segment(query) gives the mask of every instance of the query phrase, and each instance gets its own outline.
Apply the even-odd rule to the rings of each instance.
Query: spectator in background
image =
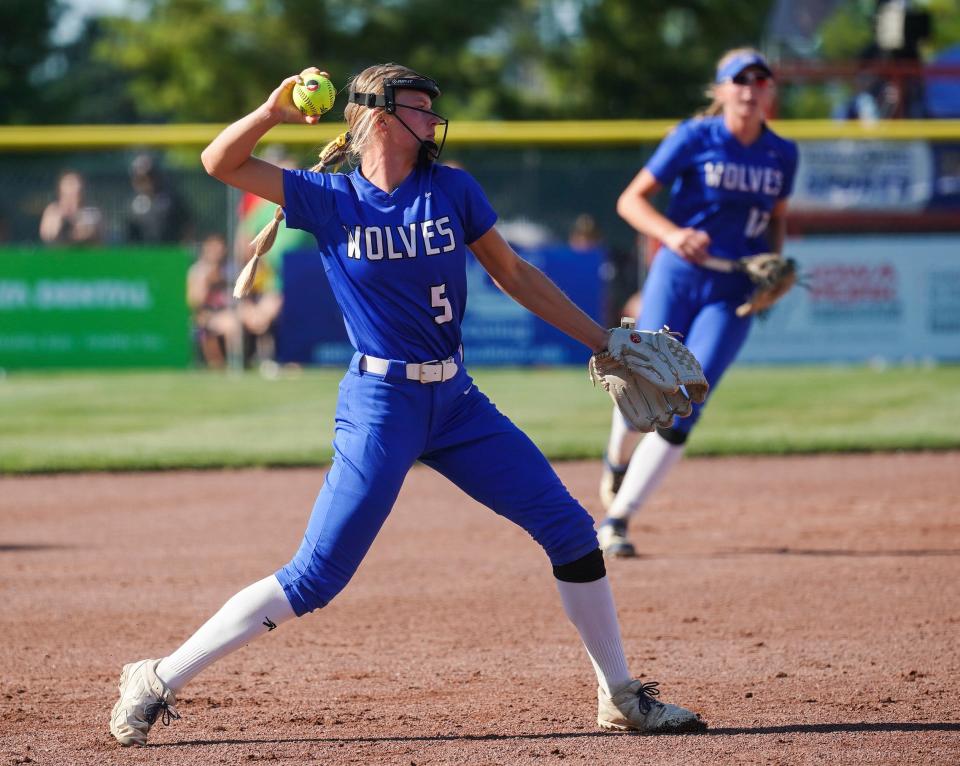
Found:
[[[48,204],[42,214],[39,226],[39,236],[44,243],[64,245],[95,244],[101,242],[103,217],[99,208],[84,204],[84,180],[78,172],[69,169],[61,174],[58,181],[56,199]]]
[[[254,361],[262,363],[273,360],[275,353],[274,332],[283,304],[282,268],[284,255],[289,251],[315,248],[313,237],[301,230],[287,228],[286,223],[281,221],[273,247],[260,261],[252,291],[239,303],[238,312],[243,332],[244,364],[249,367]],[[266,224],[273,218],[276,206],[252,194],[244,193],[238,211],[239,222],[235,242],[235,256],[238,265],[241,269],[253,255],[252,241]],[[282,168],[294,169],[297,165],[281,148],[273,146],[265,152],[264,159]]]
[[[225,368],[229,352],[236,348],[239,338],[239,325],[237,317],[231,306],[231,291],[226,272],[228,250],[226,240],[222,234],[209,234],[202,242],[197,260],[188,271],[187,284],[187,300],[192,313],[198,350],[203,361],[209,367],[220,369]]]
[[[606,243],[602,232],[594,217],[586,212],[576,216],[568,236],[568,245],[575,251],[583,252],[597,250],[603,251],[603,262],[599,272],[603,287],[603,309],[604,321],[607,326],[619,326],[625,305],[632,294],[636,292],[638,284],[638,272],[636,258],[631,254]]]
[[[133,196],[130,201],[127,220],[127,240],[137,243],[173,243],[186,242],[192,240],[192,226],[185,206],[176,191],[169,186],[157,167],[155,159],[146,153],[134,158],[129,169]]]
[[[575,218],[568,237],[568,243],[573,250],[580,251],[588,251],[604,247],[603,238],[599,227],[594,217],[588,213],[581,213]]]
[[[866,74],[860,74],[856,79],[857,91],[846,105],[843,115],[844,119],[858,119],[868,122],[880,119],[892,119],[900,116],[901,106],[900,100],[901,96],[900,91],[896,84],[883,78]]]

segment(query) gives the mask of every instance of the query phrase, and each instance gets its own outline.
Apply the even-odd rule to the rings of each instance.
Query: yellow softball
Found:
[[[331,81],[320,73],[309,71],[303,71],[300,76],[303,83],[294,86],[292,94],[293,103],[305,116],[320,116],[331,109],[335,101],[336,91]]]

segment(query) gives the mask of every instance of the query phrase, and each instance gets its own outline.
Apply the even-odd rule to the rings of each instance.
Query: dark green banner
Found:
[[[185,247],[117,247],[95,248],[44,248],[12,247],[0,249],[0,368],[187,367],[191,360],[191,326],[186,300],[186,275],[192,256]]]

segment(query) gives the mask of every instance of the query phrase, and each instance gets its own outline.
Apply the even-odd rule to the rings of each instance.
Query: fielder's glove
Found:
[[[764,253],[738,259],[735,263],[735,270],[745,273],[754,285],[754,290],[748,299],[736,309],[737,316],[743,317],[767,310],[797,283],[797,265],[795,260],[775,253]]]
[[[624,417],[634,429],[644,432],[671,426],[674,416],[685,417],[692,413],[692,402],[701,403],[705,400],[709,387],[699,363],[691,352],[666,328],[656,332],[638,331],[628,325],[610,330],[607,348],[593,355],[588,363],[589,375],[595,386],[597,382],[607,391]]]

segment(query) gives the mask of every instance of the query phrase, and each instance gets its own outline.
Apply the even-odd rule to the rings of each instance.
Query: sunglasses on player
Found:
[[[729,79],[735,84],[743,86],[748,85],[765,86],[772,78],[768,73],[759,71],[740,72]]]

